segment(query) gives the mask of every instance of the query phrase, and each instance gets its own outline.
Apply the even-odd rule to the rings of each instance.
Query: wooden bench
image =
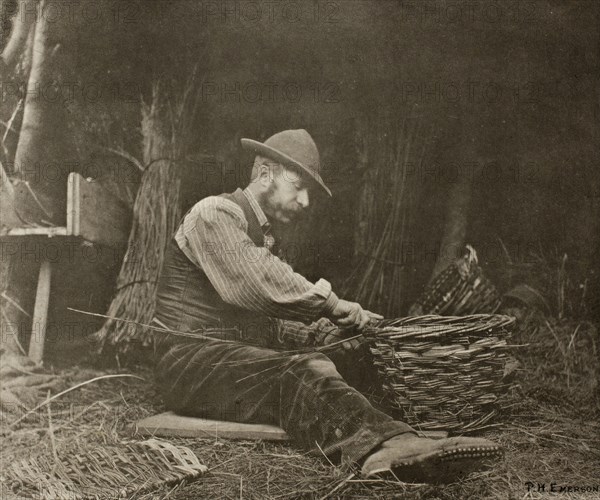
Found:
[[[127,205],[97,182],[83,178],[79,173],[71,172],[68,178],[67,192],[66,225],[62,227],[12,227],[5,230],[0,235],[0,240],[6,243],[32,242],[43,245],[50,242],[57,242],[99,245],[115,248],[122,248],[127,244],[131,218],[131,210]],[[51,262],[43,251],[41,255],[32,325],[32,332],[28,353],[30,358],[38,363],[42,362],[46,329],[52,273],[52,269],[56,262]],[[39,328],[39,341],[33,341],[33,330]]]
[[[280,428],[272,425],[260,424],[248,424],[213,420],[177,415],[171,411],[141,419],[130,427],[130,431],[135,435],[145,436],[203,438],[220,438],[254,440],[287,441],[290,437]]]

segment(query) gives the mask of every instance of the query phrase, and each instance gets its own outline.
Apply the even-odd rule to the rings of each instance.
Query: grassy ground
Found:
[[[414,485],[349,477],[320,457],[307,456],[291,446],[262,442],[228,441],[215,438],[172,440],[177,444],[189,446],[209,469],[209,473],[194,483],[136,496],[141,499],[160,498],[186,499],[205,498],[265,499],[286,498],[393,498],[461,500],[466,499],[574,498],[600,499],[600,492],[550,492],[551,485],[579,487],[600,486],[600,402],[598,390],[600,370],[598,329],[590,323],[567,320],[558,321],[526,314],[513,338],[517,363],[512,388],[503,400],[500,426],[484,435],[503,444],[506,449],[506,457],[487,471],[474,474],[459,483],[445,486]],[[104,380],[87,385],[54,401],[16,426],[10,426],[15,416],[5,416],[0,444],[3,469],[14,460],[42,454],[49,456],[81,452],[128,438],[127,424],[162,410],[160,399],[152,387],[152,375],[147,369],[135,370],[145,381],[129,378]],[[77,367],[60,370],[61,385],[65,388],[106,373]],[[4,482],[2,498],[27,498],[16,484]],[[545,492],[538,491],[537,483],[545,484]],[[535,483],[535,487],[528,492],[528,482]]]

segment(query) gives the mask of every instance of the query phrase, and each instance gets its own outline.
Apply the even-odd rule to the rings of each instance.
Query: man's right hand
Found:
[[[372,320],[384,319],[382,316],[363,309],[358,303],[343,300],[339,300],[337,305],[332,312],[329,318],[333,323],[339,326],[348,328],[353,327],[360,331]]]

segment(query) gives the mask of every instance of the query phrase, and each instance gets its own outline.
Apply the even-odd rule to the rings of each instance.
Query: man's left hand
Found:
[[[364,344],[367,340],[363,335],[357,337],[357,332],[353,329],[348,329],[332,328],[332,330],[325,335],[322,341],[321,345],[326,346],[340,342],[336,348],[337,347],[351,351],[357,349]],[[345,338],[349,338],[345,342],[341,342]]]

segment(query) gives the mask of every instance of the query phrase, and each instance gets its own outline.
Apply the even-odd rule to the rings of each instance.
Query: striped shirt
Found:
[[[328,281],[322,279],[313,284],[297,273],[287,264],[271,253],[274,241],[270,233],[269,221],[255,198],[246,188],[243,192],[256,215],[265,237],[265,247],[256,246],[247,234],[248,223],[241,208],[237,203],[222,197],[211,196],[198,202],[184,219],[175,236],[176,242],[188,259],[204,271],[217,292],[226,303],[272,318],[276,318],[279,325],[279,338],[281,342],[290,345],[306,345],[318,341],[322,334],[331,329],[332,323],[322,318],[332,312],[339,300]],[[311,325],[306,325],[312,321],[317,321]]]

